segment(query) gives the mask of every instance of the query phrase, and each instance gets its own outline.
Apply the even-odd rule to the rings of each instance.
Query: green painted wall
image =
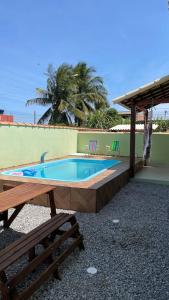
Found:
[[[38,127],[18,126],[14,126],[0,125],[0,168],[8,167],[23,164],[39,161],[40,156],[43,152],[47,151],[46,160],[54,158],[58,156],[62,156],[74,153],[77,151],[77,131],[70,129],[46,128]]]
[[[72,154],[77,152],[84,153],[85,151],[85,147],[89,142],[89,140],[97,140],[99,145],[98,154],[106,154],[106,145],[111,145],[113,140],[120,140],[121,156],[129,156],[129,148],[130,134],[128,133],[88,132],[80,132],[70,129],[49,128],[22,126],[10,126],[0,124],[0,168],[10,167],[33,162],[38,162],[42,153],[47,151],[46,159],[53,159],[57,157]],[[152,138],[151,161],[160,163],[169,164],[169,134],[165,133],[154,133]],[[142,157],[143,145],[143,133],[136,133],[136,153],[138,157]]]
[[[156,162],[164,164],[169,164],[169,134],[167,133],[154,133],[153,135],[152,142],[151,159],[152,162]]]
[[[78,145],[77,152],[85,153],[85,145],[87,145],[88,144],[90,140],[97,140],[99,145],[97,153],[100,154],[106,154],[106,145],[111,145],[112,141],[115,140],[119,140],[120,142],[120,155],[123,156],[128,156],[129,154],[130,140],[130,133],[118,133],[98,132],[79,132],[78,135]],[[136,136],[136,153],[138,157],[142,157],[143,145],[143,134],[141,133],[137,133]]]
[[[121,156],[129,156],[129,150],[130,134],[128,133],[117,133],[87,132],[79,132],[78,135],[78,152],[80,152],[84,153],[85,151],[85,145],[89,143],[89,140],[97,140],[99,144],[99,148],[98,153],[101,154],[106,154],[106,145],[110,145],[113,140],[120,140]],[[159,163],[164,164],[169,164],[169,134],[167,133],[153,133],[152,137],[151,158],[151,162]],[[136,133],[136,154],[138,157],[142,157],[143,153],[143,133]]]

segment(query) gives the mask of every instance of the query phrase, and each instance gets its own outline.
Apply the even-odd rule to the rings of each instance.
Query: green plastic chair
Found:
[[[111,150],[114,152],[118,152],[120,149],[120,143],[117,139],[117,141],[113,141],[111,146]]]
[[[118,140],[113,140],[111,145],[107,145],[106,148],[106,152],[109,152],[117,154],[117,152],[120,157],[120,141]]]

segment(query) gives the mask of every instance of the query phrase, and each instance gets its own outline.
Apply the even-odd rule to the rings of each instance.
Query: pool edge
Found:
[[[100,211],[113,197],[129,180],[130,176],[129,175],[129,164],[124,164],[123,167],[117,170],[113,173],[108,172],[106,176],[102,174],[101,176],[96,176],[98,181],[90,180],[90,184],[72,185],[67,186],[57,183],[55,193],[55,204],[58,209],[63,209],[76,211],[81,212],[88,212],[95,213]],[[45,197],[39,197],[35,199],[30,202],[37,205],[49,206],[49,200]],[[1,185],[9,184],[13,183],[14,184],[20,184],[23,182],[11,180],[5,180],[1,180]],[[136,163],[136,169],[139,170],[142,166],[142,161],[138,160]]]

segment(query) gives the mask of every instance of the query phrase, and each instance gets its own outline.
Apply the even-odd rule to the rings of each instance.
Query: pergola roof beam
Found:
[[[166,76],[162,78],[153,82],[142,87],[117,98],[112,101],[116,104],[119,104],[127,108],[131,108],[133,101],[137,107],[137,110],[140,111],[162,103],[169,103],[169,76]]]

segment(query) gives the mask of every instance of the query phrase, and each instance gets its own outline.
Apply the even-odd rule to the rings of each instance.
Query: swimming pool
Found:
[[[14,176],[31,178],[40,179],[44,179],[60,181],[75,182],[84,181],[88,180],[109,168],[110,168],[120,163],[120,160],[104,160],[80,158],[68,158],[66,159],[58,160],[41,164],[33,165],[22,168],[15,169],[1,172],[1,174],[9,176]]]

